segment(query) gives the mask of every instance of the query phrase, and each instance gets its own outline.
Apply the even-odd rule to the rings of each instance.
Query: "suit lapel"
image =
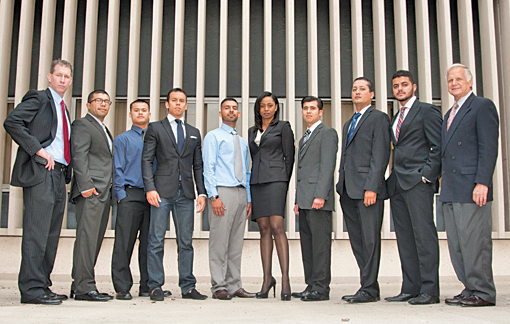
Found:
[[[184,123],[184,124],[186,131],[185,139],[180,155],[186,150],[188,146],[190,141],[191,127],[186,123]]]
[[[112,154],[112,150],[110,148],[109,139],[108,141],[107,135],[100,124],[89,114],[87,114],[86,117],[97,130],[99,130],[104,139],[106,143],[106,145],[110,153],[111,154]],[[111,134],[106,126],[105,127],[107,133],[111,140],[112,138]],[[113,144],[113,139],[112,141],[112,146]]]
[[[471,109],[470,105],[476,95],[471,94],[460,108],[454,118],[450,126],[449,130],[446,130],[447,124],[448,119],[451,112],[451,107],[450,109],[445,117],[443,124],[443,132],[445,132],[446,136],[444,144],[442,147],[443,153],[451,138],[456,129],[464,117]]]
[[[308,149],[312,143],[314,139],[317,135],[321,131],[323,127],[323,123],[321,122],[315,129],[310,136],[310,137],[306,143],[307,144],[303,149],[303,151],[299,154],[300,156],[301,157],[305,155]],[[301,148],[303,140],[304,137],[303,137],[300,142],[300,148]]]
[[[415,100],[402,124],[400,129],[399,138],[401,139],[406,135],[406,131],[409,127],[409,126],[417,115],[421,108],[421,107],[418,100]],[[391,133],[393,134],[393,130]]]
[[[51,105],[52,109],[52,124],[50,131],[51,137],[53,140],[56,136],[56,134],[58,126],[58,120],[56,110],[57,108],[55,104],[55,101],[49,88],[48,88],[45,90]]]
[[[362,118],[358,121],[353,133],[351,139],[347,145],[348,146],[354,139],[358,131],[364,122],[369,116],[370,114],[374,109],[372,106],[370,106],[361,117]],[[351,119],[352,121],[352,118]],[[350,128],[350,125],[349,126]]]
[[[168,135],[170,138],[171,142],[176,150],[177,152],[178,150],[177,142],[176,140],[171,127],[170,122],[169,122],[167,117],[165,117],[162,121],[163,127],[166,131]]]
[[[271,125],[272,124],[268,125],[268,126],[264,132],[261,137],[261,143],[263,140],[269,132],[271,132],[275,127],[275,125]]]

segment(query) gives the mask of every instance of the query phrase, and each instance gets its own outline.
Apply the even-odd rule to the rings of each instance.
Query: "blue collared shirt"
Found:
[[[61,103],[63,99],[59,94],[50,87],[48,87],[52,95],[54,102],[56,110],[57,122],[57,129],[55,137],[51,144],[44,149],[51,155],[55,161],[64,165],[68,165],[64,158],[63,125],[63,121],[62,114]],[[71,130],[70,123],[67,117],[66,120],[68,127],[68,132],[70,138]]]
[[[131,129],[121,134],[114,139],[114,146],[115,152],[114,157],[115,177],[114,186],[116,199],[119,201],[126,197],[125,185],[129,185],[135,187],[144,188],[141,167],[141,161],[143,146],[143,136],[141,128],[133,125]]]
[[[241,149],[241,154],[243,161],[243,179],[241,182],[235,177],[234,160],[234,151],[233,128],[223,123],[221,127],[209,132],[204,138],[203,147],[203,170],[205,186],[209,197],[218,195],[217,186],[230,187],[234,187],[241,185],[245,187],[247,191],[248,202],[251,202],[250,187],[249,185],[251,173],[249,167],[249,154],[247,141],[241,137],[239,137]]]

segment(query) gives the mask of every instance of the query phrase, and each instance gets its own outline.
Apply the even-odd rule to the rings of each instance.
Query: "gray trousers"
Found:
[[[229,294],[232,294],[242,287],[241,278],[241,260],[244,236],[244,232],[247,213],[247,193],[245,187],[217,187],[218,194],[226,209],[223,216],[219,217],[214,214],[209,200],[208,216],[210,225],[209,244],[209,260],[211,276],[212,292],[223,289],[227,290]]]
[[[462,282],[465,288],[461,293],[465,296],[475,295],[489,302],[496,303],[496,292],[493,278],[492,265],[492,240],[491,236],[492,230],[491,201],[484,206],[480,207],[474,203],[443,203],[443,213],[445,220],[450,258],[458,279]]]

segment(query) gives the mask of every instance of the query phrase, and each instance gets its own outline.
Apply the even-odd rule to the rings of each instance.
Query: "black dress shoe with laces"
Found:
[[[187,299],[201,300],[205,300],[207,297],[207,296],[200,293],[195,289],[191,289],[188,293],[184,293],[182,294],[182,298]]]
[[[351,295],[346,295],[342,296],[342,298],[341,299],[345,301],[347,301],[352,298],[357,296],[360,290],[358,290],[355,294]]]
[[[39,296],[38,297],[28,301],[23,301],[20,303],[29,304],[50,305],[58,305],[62,303],[62,301],[58,299],[54,299],[45,294]]]
[[[386,297],[385,300],[389,302],[402,302],[407,301],[415,297],[417,297],[417,295],[410,294],[404,293],[400,293],[399,295],[391,297]]]
[[[121,291],[116,294],[116,299],[121,300],[131,300],[132,298],[132,296],[129,291]]]
[[[86,294],[81,294],[83,295],[76,294],[74,298],[75,300],[88,301],[93,301],[104,302],[113,299],[113,297],[111,296],[99,293],[97,290],[92,290],[94,291],[91,291]]]
[[[53,299],[55,299],[63,301],[68,299],[68,296],[64,294],[57,294],[53,292],[48,288],[45,288],[44,290],[46,295],[50,298]]]
[[[307,290],[305,290],[301,292],[295,292],[291,294],[293,298],[294,297],[297,298],[301,298],[309,294],[311,292]]]
[[[320,301],[329,300],[329,296],[328,296],[317,291],[313,291],[308,294],[302,297],[301,300],[304,301]]]
[[[423,293],[418,296],[409,300],[408,303],[412,305],[426,305],[439,303],[439,297],[437,296],[433,296],[426,294]]]
[[[347,300],[348,302],[353,303],[362,303],[375,302],[379,300],[381,298],[377,297],[374,297],[372,296],[368,293],[366,291],[360,290],[351,298]]]

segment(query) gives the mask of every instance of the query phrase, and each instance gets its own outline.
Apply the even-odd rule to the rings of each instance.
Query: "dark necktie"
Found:
[[[310,129],[307,129],[303,137],[303,142],[301,147],[299,151],[300,156],[301,155],[306,145],[306,142],[309,140],[311,133]]]
[[[177,124],[177,141],[178,149],[179,153],[181,153],[184,142],[184,133],[182,123],[183,122],[179,119],[175,119],[175,120]]]
[[[70,148],[69,137],[69,131],[68,127],[67,118],[64,100],[61,101],[62,116],[63,132],[64,152],[64,158],[68,166],[71,160]]]
[[[401,108],[400,111],[399,117],[395,132],[395,138],[398,143],[398,141],[399,135],[402,123],[403,123],[404,117],[404,113],[406,108],[405,106]]]
[[[349,144],[350,141],[355,129],[356,125],[356,123],[358,119],[361,115],[360,113],[355,113],[352,119],[349,130],[348,129],[347,140],[346,144]]]

